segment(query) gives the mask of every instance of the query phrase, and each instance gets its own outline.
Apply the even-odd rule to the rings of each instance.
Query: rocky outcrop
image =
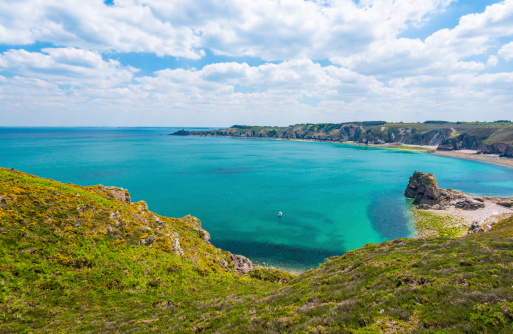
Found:
[[[234,265],[234,269],[237,273],[242,274],[246,274],[252,271],[255,267],[251,260],[241,255],[239,255],[231,254],[231,259]]]
[[[471,136],[466,133],[461,135],[454,138],[447,139],[440,143],[437,149],[446,151],[467,149],[468,150],[475,150],[479,153],[488,154],[497,154],[508,157],[513,157],[513,146],[507,144],[501,143],[486,144],[482,142],[481,138],[475,136]]]
[[[201,221],[197,218],[190,215],[187,216],[182,218],[183,219],[192,226],[195,231],[198,232],[199,237],[206,242],[210,244],[211,242],[211,237],[209,233],[201,227]]]
[[[478,147],[478,152],[486,154],[499,154],[503,156],[512,157],[513,157],[513,146],[501,143],[495,143],[490,145],[482,144]]]
[[[476,198],[466,198],[457,202],[455,205],[456,208],[466,210],[477,210],[485,207],[484,201],[482,199]]]
[[[414,198],[414,204],[436,204],[439,199],[441,194],[439,186],[435,176],[431,173],[427,174],[420,172],[416,171],[410,178],[408,185],[405,191],[405,195],[410,198]]]
[[[416,210],[414,210],[415,222],[416,226],[421,229],[417,231],[419,237],[423,237],[437,235],[445,235],[451,230],[460,235],[466,231],[462,228],[468,228],[467,233],[471,234],[474,233],[489,232],[499,220],[508,218],[513,215],[513,210],[509,204],[513,202],[513,198],[497,198],[484,196],[480,197],[476,196],[472,196],[456,190],[439,188],[435,176],[416,171],[410,178],[408,185],[405,191],[406,196],[414,199]],[[439,226],[443,226],[441,230]]]
[[[131,202],[130,193],[126,189],[110,186],[112,187],[102,187],[102,190],[106,191],[113,196],[116,200],[130,204]]]
[[[466,133],[458,136],[454,138],[450,138],[442,141],[438,147],[438,150],[459,150],[463,149],[474,150],[478,150],[478,149],[482,143],[479,137],[475,136],[471,136]]]
[[[478,222],[473,222],[469,228],[467,234],[481,233],[485,231],[481,228],[481,224]]]
[[[181,130],[180,130],[170,134],[168,135],[181,136],[186,136],[190,135],[190,131],[188,131],[183,129]]]

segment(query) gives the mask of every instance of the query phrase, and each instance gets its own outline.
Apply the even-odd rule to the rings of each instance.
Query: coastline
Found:
[[[497,155],[489,154],[478,154],[474,151],[463,150],[461,151],[438,151],[433,152],[432,154],[470,160],[486,162],[497,164],[510,167],[513,167],[513,159],[511,158],[501,157]]]

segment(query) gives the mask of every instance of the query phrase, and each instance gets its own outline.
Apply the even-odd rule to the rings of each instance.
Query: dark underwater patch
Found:
[[[372,198],[367,210],[367,215],[371,222],[373,229],[377,232],[384,238],[388,240],[410,236],[411,232],[409,225],[411,219],[406,211],[407,202],[405,198],[398,193],[392,193],[385,191],[380,192],[375,192],[371,194]]]

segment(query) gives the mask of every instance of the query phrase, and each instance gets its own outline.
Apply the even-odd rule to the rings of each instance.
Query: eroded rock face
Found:
[[[425,173],[416,171],[410,178],[408,185],[405,191],[405,195],[410,198],[414,198],[414,204],[427,204],[431,205],[437,203],[440,197],[441,193],[436,177],[432,174],[425,174]]]
[[[252,271],[255,267],[255,265],[247,258],[241,255],[231,254],[231,259],[234,264],[234,269],[237,273],[242,274],[246,274]]]
[[[102,190],[106,191],[113,195],[116,200],[128,203],[129,204],[131,203],[131,199],[129,194],[127,190],[122,188],[114,187],[110,186],[112,187],[102,187]]]
[[[197,231],[201,239],[205,241],[210,244],[211,242],[211,238],[209,232],[208,232],[201,227],[201,221],[195,217],[189,215],[182,218],[184,220],[188,223],[193,227],[195,231]]]
[[[499,154],[505,156],[509,156],[509,157],[513,156],[513,146],[501,143],[495,143],[490,145],[482,144],[478,147],[479,152],[487,154]]]

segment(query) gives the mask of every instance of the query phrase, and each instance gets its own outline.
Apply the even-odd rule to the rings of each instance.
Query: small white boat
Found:
[[[348,158],[351,158],[351,156],[348,156]]]
[[[280,218],[282,216],[282,212],[279,212],[278,215]]]

